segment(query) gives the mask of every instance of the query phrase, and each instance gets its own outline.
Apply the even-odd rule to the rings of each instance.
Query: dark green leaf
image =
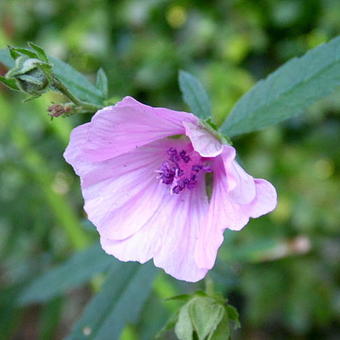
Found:
[[[43,302],[70,290],[88,281],[96,274],[104,271],[113,263],[117,264],[114,259],[103,252],[97,244],[79,253],[77,253],[64,263],[56,267],[34,280],[23,292],[17,301],[21,305],[26,305],[32,303]]]
[[[106,75],[106,74],[102,68],[100,68],[97,73],[96,83],[96,87],[101,91],[103,97],[106,98],[108,97],[108,79]]]
[[[13,90],[19,91],[19,89],[16,84],[16,81],[13,79],[8,79],[2,76],[0,76],[0,82],[7,86],[8,87]]]
[[[128,323],[135,322],[145,301],[150,293],[152,284],[156,271],[151,263],[143,265],[132,263],[119,263],[110,273],[102,289],[90,302],[87,306],[81,318],[76,324],[71,334],[66,340],[79,340],[83,339],[100,340],[107,340],[118,339],[123,327]]]
[[[13,54],[13,50],[14,51],[18,54],[24,55],[30,58],[35,58],[33,59],[37,58],[37,54],[33,51],[29,49],[23,48],[17,48],[15,47],[11,49],[11,50]]]
[[[40,59],[46,62],[47,64],[48,62],[48,58],[45,52],[41,47],[37,45],[32,42],[29,42],[28,44],[36,53],[39,58]]]
[[[260,81],[247,93],[237,102],[229,116],[221,128],[222,133],[232,136],[260,129],[280,122],[302,112],[307,107],[336,89],[340,84],[340,36],[310,51],[300,58],[293,59],[281,67],[264,80]]]
[[[188,105],[192,112],[202,119],[208,118],[211,114],[211,107],[209,98],[207,93],[202,85],[198,79],[189,73],[184,71],[179,71],[179,85],[182,93],[183,99],[187,105]]]

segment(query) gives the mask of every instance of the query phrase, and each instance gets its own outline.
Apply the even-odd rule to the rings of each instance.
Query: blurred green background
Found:
[[[110,96],[119,98],[130,94],[146,104],[186,110],[177,85],[178,69],[185,69],[199,77],[211,96],[216,121],[222,122],[237,99],[259,79],[264,77],[286,61],[340,34],[340,2],[336,0],[229,0],[194,1],[138,0],[113,1],[105,0],[1,0],[0,5],[0,47],[11,45],[24,46],[29,40],[43,46],[49,54],[66,61],[94,80],[97,69],[102,66],[110,78]],[[211,275],[217,287],[240,312],[242,327],[234,337],[239,339],[340,339],[340,99],[339,91],[310,108],[302,115],[275,127],[237,138],[234,143],[248,173],[272,181],[279,192],[279,205],[276,211],[268,216],[253,221],[241,232],[228,232],[216,266]],[[45,271],[66,260],[76,251],[97,240],[97,236],[83,213],[78,179],[61,157],[73,126],[89,120],[88,116],[49,120],[46,107],[61,98],[51,93],[29,103],[22,103],[23,97],[0,87],[0,316],[0,339],[62,339],[69,331],[95,290],[99,289],[102,278],[97,276],[90,283],[44,303],[21,308],[16,307],[16,298],[29,282]],[[159,272],[153,290],[138,320],[124,329],[121,340],[152,339],[174,309],[164,298],[202,286],[182,284]],[[5,74],[6,68],[0,65],[0,73]]]

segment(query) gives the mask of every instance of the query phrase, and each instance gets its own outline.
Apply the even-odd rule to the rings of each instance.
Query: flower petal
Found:
[[[160,186],[156,171],[160,166],[162,162],[162,158],[167,157],[166,150],[176,141],[168,140],[161,140],[152,143],[133,151],[119,156],[113,159],[100,162],[92,162],[85,159],[70,156],[70,153],[66,156],[68,160],[72,159],[74,167],[81,178],[81,187],[85,203],[84,208],[88,215],[89,220],[97,227],[98,231],[106,237],[119,240],[128,237],[144,225],[159,207],[162,203],[164,194],[168,194],[168,190],[164,185]],[[77,155],[73,152],[72,156]]]
[[[246,210],[250,217],[255,218],[259,217],[272,211],[276,208],[277,202],[277,194],[275,189],[273,185],[267,181],[263,179],[255,179],[256,191],[256,196],[254,200],[249,204],[245,207],[242,208]]]
[[[232,201],[239,204],[243,204],[250,203],[255,197],[256,193],[255,182],[253,177],[246,173],[244,169],[240,166],[234,158],[236,153],[234,149],[230,146],[224,146],[223,154],[221,155],[224,162],[224,170],[225,170],[228,187],[229,196],[231,197]]]
[[[214,177],[212,194],[207,217],[196,246],[195,253],[195,258],[197,263],[200,268],[204,268],[211,269],[214,265],[217,254],[217,252],[223,241],[223,233],[225,229],[239,230],[247,224],[249,220],[249,216],[246,215],[239,204],[234,203],[230,197],[228,191],[229,191],[227,177],[224,171],[224,165],[221,158],[216,158],[214,161]]]
[[[194,251],[196,242],[202,228],[202,223],[208,207],[207,199],[204,193],[203,181],[201,186],[196,186],[193,190],[184,192],[180,195],[168,195],[163,199],[162,206],[144,226],[137,233],[126,239],[119,241],[111,240],[101,236],[101,243],[104,250],[108,253],[113,255],[123,261],[137,261],[144,263],[153,257],[155,265],[162,268],[169,274],[178,279],[195,282],[203,278],[206,274],[207,270],[203,268],[198,268],[194,258]]]
[[[125,97],[122,101],[113,106],[107,107],[97,112],[92,119],[89,128],[88,136],[82,148],[89,158],[93,161],[100,161],[112,158],[130,151],[154,141],[170,136],[180,134],[184,134],[185,130],[182,122],[190,122],[195,123],[199,121],[193,114],[161,108],[151,107],[140,103],[131,97]]]
[[[215,158],[213,164],[214,177],[212,194],[207,219],[196,246],[195,253],[195,258],[199,267],[204,268],[211,269],[214,265],[218,250],[223,241],[223,233],[225,229],[229,229],[237,231],[242,229],[248,222],[250,217],[255,218],[272,211],[276,206],[276,193],[275,189],[268,181],[261,179],[253,179],[253,184],[255,188],[255,195],[251,202],[245,204],[239,203],[242,202],[243,192],[247,190],[247,186],[251,186],[250,179],[245,177],[245,172],[239,167],[235,166],[234,154],[230,148],[225,150],[223,156]],[[233,169],[232,177],[226,173],[226,169]],[[239,193],[235,194],[238,189]],[[235,168],[237,173],[235,174]]]
[[[223,144],[213,135],[205,128],[199,124],[194,122],[187,121],[183,123],[185,127],[185,133],[190,139],[193,145],[194,150],[199,153],[203,157],[215,157],[221,154],[223,150]]]

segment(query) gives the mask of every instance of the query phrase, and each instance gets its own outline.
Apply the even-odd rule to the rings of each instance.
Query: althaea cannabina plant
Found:
[[[89,123],[84,124],[74,129],[64,156],[80,177],[85,206],[88,217],[98,229],[102,246],[105,251],[123,261],[138,261],[143,263],[153,258],[155,265],[162,268],[169,274],[178,279],[195,282],[203,278],[209,269],[213,267],[218,249],[223,241],[223,233],[225,229],[240,230],[248,223],[250,217],[255,218],[272,211],[276,205],[276,191],[270,183],[262,179],[255,179],[246,173],[235,160],[235,150],[232,146],[224,144],[213,134],[203,127],[197,117],[189,113],[175,111],[163,108],[154,108],[140,103],[129,96],[113,106],[107,107],[97,112]],[[213,179],[211,197],[208,197],[206,189],[206,173],[212,173]]]

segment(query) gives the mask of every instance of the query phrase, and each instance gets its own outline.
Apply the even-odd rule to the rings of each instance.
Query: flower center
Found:
[[[212,171],[210,167],[206,165],[203,159],[197,152],[193,151],[189,153],[182,149],[179,153],[176,148],[172,147],[167,150],[168,159],[163,162],[160,168],[157,172],[159,174],[158,179],[163,183],[170,187],[170,192],[173,193],[178,194],[185,189],[189,189],[190,190],[194,188],[198,180],[200,173],[208,172]]]

